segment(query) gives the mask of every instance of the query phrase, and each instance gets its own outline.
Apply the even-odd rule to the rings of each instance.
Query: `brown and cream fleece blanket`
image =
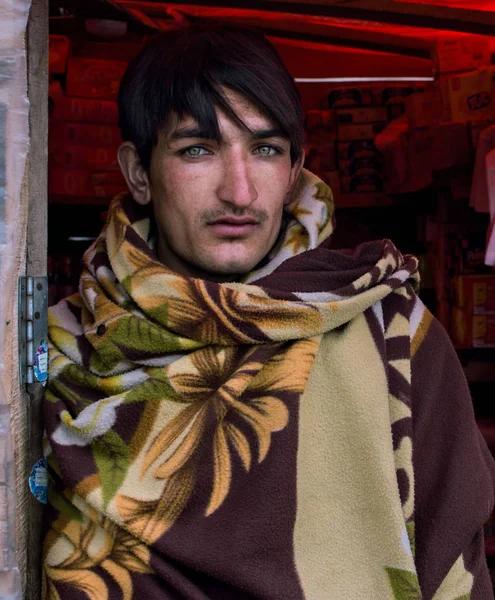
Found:
[[[50,374],[45,400],[46,452],[50,473],[43,574],[45,600],[129,600],[136,598],[183,600],[467,600],[492,598],[483,553],[482,527],[493,506],[493,463],[476,429],[466,382],[446,334],[417,298],[417,260],[400,254],[389,240],[366,244],[351,252],[336,252],[323,245],[333,229],[331,190],[309,173],[304,171],[290,209],[290,217],[269,259],[241,283],[216,283],[179,276],[160,264],[153,249],[153,229],[149,213],[126,196],[113,201],[105,230],[87,253],[78,293],[57,305],[49,314]]]

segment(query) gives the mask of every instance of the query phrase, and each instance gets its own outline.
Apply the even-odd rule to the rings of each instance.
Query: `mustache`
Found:
[[[248,209],[244,210],[240,209],[234,210],[216,209],[218,210],[207,210],[201,213],[200,218],[200,222],[204,225],[214,221],[232,216],[237,217],[249,217],[254,219],[260,224],[264,223],[269,217],[268,212],[263,210],[258,210]]]

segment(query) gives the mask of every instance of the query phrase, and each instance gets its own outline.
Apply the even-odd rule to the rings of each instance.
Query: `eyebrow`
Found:
[[[185,139],[216,139],[203,128],[196,126],[189,127],[178,128],[171,137],[169,141],[177,141]],[[254,140],[258,140],[270,138],[280,138],[288,140],[289,136],[284,133],[280,128],[269,128],[268,129],[252,130],[250,132],[250,137]]]
[[[171,137],[171,141],[178,140],[193,138],[208,139],[215,139],[205,130],[200,127],[196,126],[189,127],[184,127],[176,130]]]
[[[270,138],[278,138],[289,139],[287,135],[278,128],[267,129],[257,130],[251,131],[252,138],[256,140]]]

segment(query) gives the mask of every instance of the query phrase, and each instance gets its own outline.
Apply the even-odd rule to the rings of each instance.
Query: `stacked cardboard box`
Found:
[[[50,74],[64,74],[66,71],[68,58],[70,53],[71,45],[70,39],[66,36],[62,35],[49,35],[49,70]]]
[[[309,110],[306,114],[305,124],[307,141],[306,150],[306,168],[326,180],[328,178],[328,174],[336,170],[336,150],[335,146],[336,134],[335,110]]]
[[[484,36],[464,35],[456,34],[455,37],[451,35],[440,37],[436,40],[435,53],[434,52],[435,68],[438,73],[449,73],[470,71],[490,64],[491,60],[490,42],[488,38]]]
[[[338,133],[338,166],[341,193],[352,193],[383,192],[383,176],[382,163],[374,145],[374,137],[383,130],[387,124],[388,114],[386,107],[382,106],[371,106],[367,107],[354,107],[340,108],[336,110]]]
[[[445,117],[450,120],[463,122],[490,119],[495,118],[495,66],[486,66],[470,72],[442,76],[439,80],[443,96]]]
[[[65,59],[66,69],[66,89],[62,90],[59,85],[53,88],[57,92],[52,94],[49,133],[49,194],[54,195],[72,197],[76,196],[89,197],[101,196],[109,198],[126,189],[125,182],[118,168],[116,157],[117,149],[122,141],[118,125],[118,109],[116,100],[119,84],[128,63],[120,61],[109,61],[68,55]],[[53,46],[58,49],[63,46],[59,43]],[[58,60],[54,63],[58,65],[62,62]]]
[[[454,278],[454,285],[455,305],[453,309],[451,325],[451,335],[456,348],[495,348],[495,275],[459,275]]]
[[[402,115],[406,109],[406,103],[410,97],[425,91],[424,85],[411,84],[405,85],[374,84],[360,87],[332,88],[327,95],[328,110],[308,111],[306,121],[308,143],[306,167],[331,185],[335,195],[342,196],[353,194],[383,194],[385,183],[383,158],[375,146],[375,139],[386,127],[390,120]],[[414,113],[418,121],[421,114],[420,103],[416,101]],[[345,197],[341,202],[345,204]]]
[[[370,89],[370,94],[362,95],[366,100],[370,99],[369,105],[337,108],[338,140],[337,156],[341,190],[345,193],[376,193],[387,192],[385,183],[384,162],[383,157],[376,147],[376,139],[389,123],[405,113],[408,103],[412,106],[421,106],[421,102],[412,98],[424,96],[425,88],[423,84],[417,84],[395,85],[374,83]]]

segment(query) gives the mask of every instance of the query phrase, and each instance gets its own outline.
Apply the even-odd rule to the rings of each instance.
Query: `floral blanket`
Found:
[[[124,195],[113,200],[105,229],[86,254],[78,293],[55,306],[49,315],[50,373],[45,399],[46,452],[50,475],[44,554],[44,598],[48,600],[159,598],[198,600],[217,599],[303,600],[421,598],[421,576],[415,561],[415,517],[411,362],[433,320],[415,296],[418,280],[416,258],[401,255],[389,240],[366,244],[349,254],[324,247],[333,227],[331,190],[309,173],[303,172],[290,209],[290,217],[272,254],[244,282],[221,284],[179,276],[159,262],[154,251],[153,224],[148,211]],[[456,586],[469,595],[474,580],[458,553],[444,570],[441,583],[455,565]]]

